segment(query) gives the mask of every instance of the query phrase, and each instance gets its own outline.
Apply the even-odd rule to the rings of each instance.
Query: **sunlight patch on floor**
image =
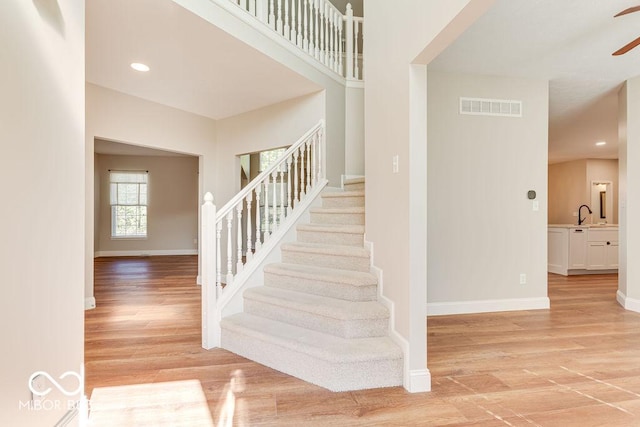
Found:
[[[198,380],[181,381],[95,388],[92,393],[90,401],[89,427],[104,426],[115,427],[122,426],[182,426],[189,427],[196,426],[209,427],[214,425],[201,384]]]

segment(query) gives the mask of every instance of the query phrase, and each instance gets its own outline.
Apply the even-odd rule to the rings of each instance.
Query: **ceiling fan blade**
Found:
[[[640,37],[639,37],[634,40],[621,48],[612,54],[614,56],[618,56],[626,53],[637,46],[640,45]]]
[[[640,6],[634,6],[636,7],[631,7],[622,11],[615,15],[613,16],[616,17],[632,13],[640,11]]]

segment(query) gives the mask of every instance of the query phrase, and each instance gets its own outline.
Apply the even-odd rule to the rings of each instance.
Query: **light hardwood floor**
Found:
[[[219,418],[219,403],[232,372],[240,368],[246,377],[246,390],[240,394],[249,426],[640,426],[640,314],[624,311],[615,301],[617,275],[602,275],[566,277],[549,275],[550,310],[433,317],[428,319],[428,364],[432,377],[432,393],[408,394],[401,387],[342,393],[332,393],[219,349],[206,351],[200,347],[200,288],[194,285],[197,266],[196,257],[153,257],[149,258],[100,258],[95,262],[95,291],[98,308],[86,312],[86,340],[85,349],[87,394],[97,387],[190,380],[199,380],[214,420]]]

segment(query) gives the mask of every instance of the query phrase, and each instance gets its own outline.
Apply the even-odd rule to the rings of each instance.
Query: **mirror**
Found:
[[[593,217],[592,223],[613,223],[613,219],[610,214],[613,212],[613,198],[611,194],[612,188],[612,181],[592,181],[591,186],[591,207],[593,212],[592,219]]]

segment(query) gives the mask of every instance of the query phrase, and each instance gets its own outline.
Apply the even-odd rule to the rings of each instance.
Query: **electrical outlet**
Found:
[[[393,173],[398,173],[399,171],[399,155],[394,155],[392,159],[392,167]]]
[[[576,211],[577,212],[573,212],[572,215],[574,217],[578,217],[578,212]]]
[[[527,280],[526,274],[525,273],[521,273],[520,276],[520,283],[521,285],[525,285]]]
[[[539,211],[539,201],[535,200],[532,203],[532,210],[535,211]]]

